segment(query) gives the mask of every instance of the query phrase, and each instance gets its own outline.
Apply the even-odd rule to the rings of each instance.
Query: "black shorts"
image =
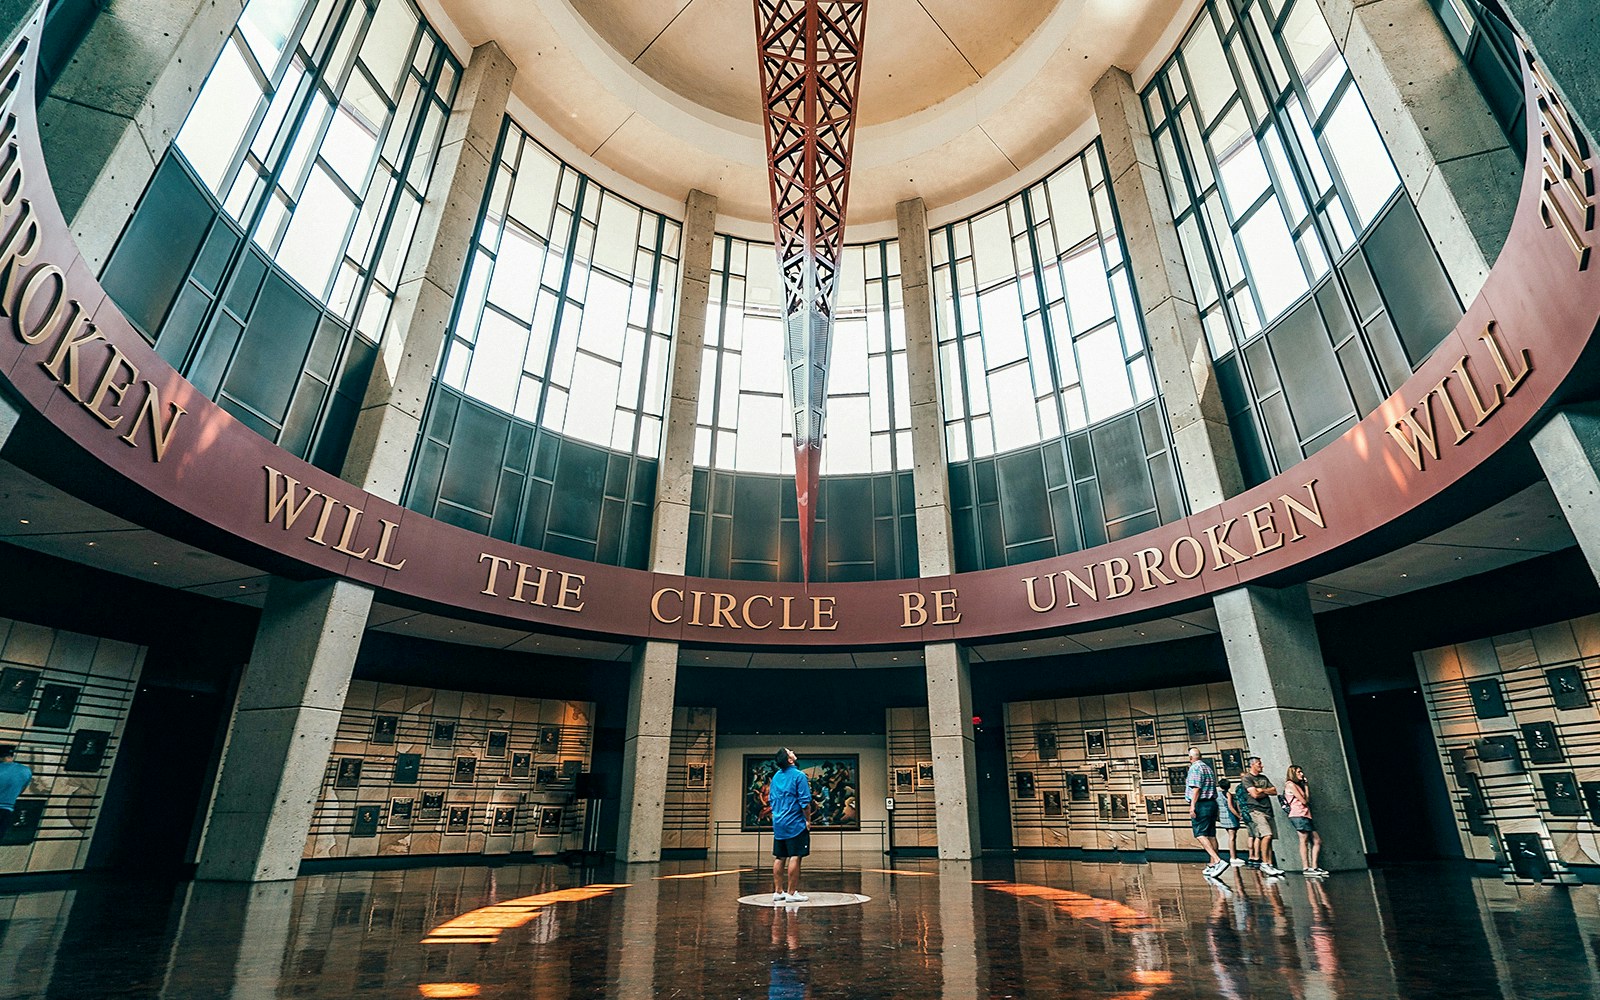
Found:
[[[1193,837],[1214,837],[1218,816],[1218,805],[1215,799],[1198,801],[1194,807],[1194,814],[1191,818],[1191,826]]]
[[[809,829],[793,837],[782,839],[774,838],[773,842],[772,851],[774,858],[801,858],[809,855]]]

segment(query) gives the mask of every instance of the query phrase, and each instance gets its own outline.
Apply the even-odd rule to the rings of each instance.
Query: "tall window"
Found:
[[[696,439],[697,466],[748,472],[793,474],[793,433],[783,352],[782,287],[772,246],[719,235],[715,241]],[[897,242],[887,241],[843,248],[830,361],[822,474],[826,476],[911,469],[910,412],[904,321]]]
[[[381,336],[399,269],[419,212],[456,82],[458,68],[408,0],[250,0],[176,140],[177,147],[233,219],[248,223],[252,241],[305,289],[348,319],[359,308],[359,329],[371,339]],[[376,264],[374,283],[364,281]]]
[[[655,458],[659,445],[677,281],[681,224],[612,194],[560,161],[508,120],[474,254],[462,290],[445,361],[443,382],[451,388],[545,429],[615,450]]]
[[[1044,442],[1127,410],[1154,396],[1151,374],[1098,141],[1046,179],[984,213],[932,232],[934,294],[949,457],[955,463]]]
[[[1145,106],[1193,288],[1247,481],[1260,481],[1332,442],[1404,381],[1460,317],[1460,306],[1315,0],[1212,0],[1203,7],[1181,44],[1144,93]]]
[[[1176,54],[1144,97],[1213,356],[1219,358],[1278,318],[1330,270],[1330,262],[1349,250],[1399,189],[1399,180],[1376,128],[1314,0],[1214,0],[1204,8]]]
[[[286,449],[335,472],[342,461],[433,168],[460,69],[410,0],[250,0],[230,35],[105,270],[102,283],[124,312],[173,366],[234,416]]]

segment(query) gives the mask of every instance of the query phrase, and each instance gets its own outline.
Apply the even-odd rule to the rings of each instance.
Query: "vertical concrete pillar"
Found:
[[[1531,439],[1532,448],[1593,573],[1600,579],[1600,467],[1600,404],[1586,403],[1567,406],[1552,415]]]
[[[430,184],[399,280],[393,313],[378,350],[342,474],[344,479],[388,500],[399,502],[413,451],[472,242],[516,67],[493,40],[477,45],[462,76]]]
[[[938,855],[941,860],[969,860],[981,853],[975,742],[972,724],[972,702],[969,659],[966,649],[954,643],[934,643],[925,647],[925,665],[935,782]]]
[[[701,191],[690,191],[685,208],[676,324],[673,332],[666,416],[659,458],[649,566],[656,572],[682,574],[685,568],[694,461],[694,438],[709,296],[717,198]],[[637,646],[634,655],[625,735],[617,857],[628,862],[652,862],[660,860],[665,796],[679,650],[677,642],[649,640]]]
[[[929,253],[930,239],[924,202],[919,198],[897,204],[897,221],[903,303],[907,341],[908,386],[912,424],[913,476],[920,576],[924,577],[949,575],[955,571],[950,511],[945,423],[938,368],[932,280]]]
[[[922,577],[944,577],[955,571],[943,405],[937,363],[937,348],[926,210],[921,198],[897,204],[897,224],[906,330],[919,570]],[[974,733],[972,727],[970,663],[965,650],[953,643],[928,644],[924,652],[930,726],[935,774],[938,855],[943,860],[969,860],[980,852]]]
[[[1123,239],[1137,289],[1150,356],[1172,435],[1181,477],[1191,511],[1203,509],[1241,491],[1244,486],[1226,414],[1155,151],[1138,95],[1127,72],[1112,66],[1093,86],[1092,95],[1111,185],[1121,223]]]
[[[1592,141],[1600,134],[1600,64],[1595,57],[1595,38],[1600,26],[1600,13],[1592,3],[1565,3],[1552,0],[1499,0],[1519,37],[1527,43],[1546,72],[1563,104]]]
[[[250,659],[241,685],[200,852],[198,878],[228,881],[269,881],[295,878],[373,597],[370,589],[344,580],[300,582],[279,578],[270,587]]]
[[[184,121],[203,82],[242,11],[245,0],[112,0],[95,20],[78,51],[41,104],[38,118],[43,148],[56,196],[91,271],[99,274],[156,168]]]
[[[1323,841],[1321,866],[1332,871],[1365,868],[1367,848],[1332,686],[1321,654],[1308,596],[1303,587],[1276,590],[1245,586],[1215,596],[1214,603],[1251,755],[1261,756],[1265,773],[1280,790],[1289,764],[1304,768],[1311,786],[1314,817]],[[1274,849],[1278,866],[1299,871],[1298,834],[1290,828],[1277,805],[1277,831]]]
[[[1470,303],[1480,289],[1507,236],[1520,189],[1522,167],[1428,0],[1318,0],[1337,45],[1342,51],[1434,247],[1463,300]]]
[[[682,232],[677,314],[673,332],[666,414],[657,471],[657,484],[649,562],[653,571],[674,574],[684,573],[694,466],[694,445],[710,288],[712,256],[718,198],[694,189],[687,198]]]

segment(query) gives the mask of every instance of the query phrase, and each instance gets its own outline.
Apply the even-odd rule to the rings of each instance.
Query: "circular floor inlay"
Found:
[[[816,892],[808,893],[808,902],[781,902],[774,899],[771,892],[740,897],[738,903],[746,905],[791,909],[803,909],[852,905],[858,905],[870,901],[871,897],[857,893]]]

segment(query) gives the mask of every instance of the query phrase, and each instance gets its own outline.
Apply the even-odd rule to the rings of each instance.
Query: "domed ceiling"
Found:
[[[1199,0],[870,0],[850,201],[852,236],[891,229],[896,202],[920,195],[936,219],[980,208],[1043,175],[1094,135],[1090,86],[1113,64],[1141,77],[1172,47]],[[422,0],[431,20],[468,47],[494,38],[518,67],[512,111],[537,136],[598,179],[660,209],[680,203],[692,187],[717,195],[724,222],[743,220],[750,235],[770,235],[770,213],[761,127],[753,0]]]

